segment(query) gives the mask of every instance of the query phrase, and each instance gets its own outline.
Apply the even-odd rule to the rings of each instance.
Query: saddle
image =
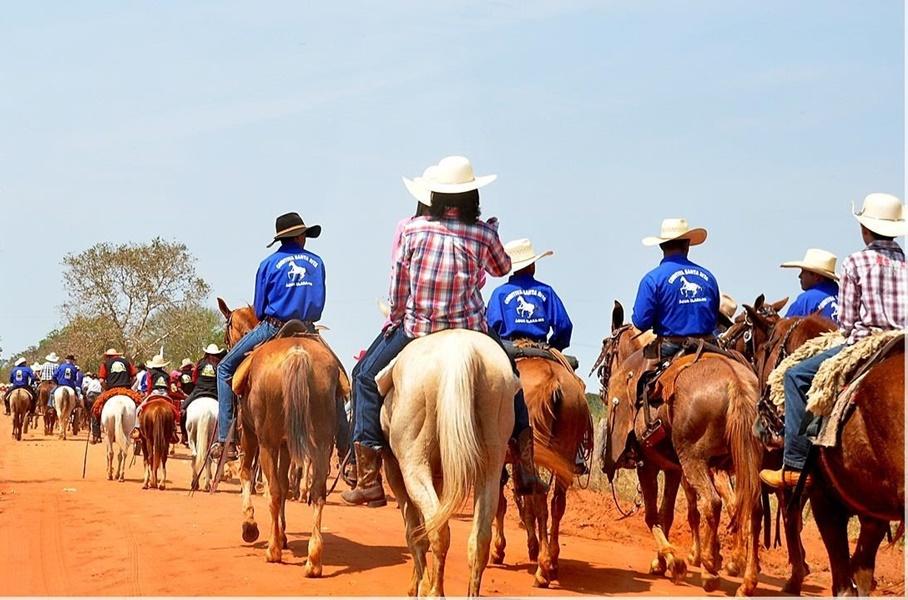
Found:
[[[140,405],[144,399],[140,393],[129,388],[115,387],[102,392],[95,401],[92,407],[92,413],[95,418],[100,418],[104,404],[111,398],[118,395],[123,395],[127,396],[135,402],[136,406]]]
[[[545,343],[526,339],[517,339],[515,340],[502,340],[502,344],[507,354],[516,361],[521,359],[530,358],[541,358],[555,362],[567,368],[571,371],[576,371],[579,366],[578,361],[576,357],[564,354],[558,350]]]

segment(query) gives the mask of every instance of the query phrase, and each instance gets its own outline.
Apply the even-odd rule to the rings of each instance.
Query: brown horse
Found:
[[[48,406],[50,398],[50,394],[56,385],[53,381],[43,381],[38,384],[37,391],[37,396],[34,402],[33,408],[31,412],[31,417],[33,422],[33,426],[37,428],[39,416],[44,416]],[[45,435],[51,435],[53,431],[53,425],[49,433],[47,430],[47,418],[45,418]],[[54,415],[54,423],[56,415]]]
[[[585,440],[592,441],[592,425],[583,383],[565,365],[544,358],[532,357],[516,360],[534,434],[536,464],[552,473],[551,500],[551,530],[548,526],[547,494],[533,494],[518,504],[523,522],[526,527],[529,559],[538,563],[533,585],[547,588],[551,580],[558,578],[559,541],[560,523],[566,508],[566,493],[573,481],[574,460]],[[503,564],[506,544],[503,527],[507,504],[502,484],[495,523],[496,529],[495,547],[491,559],[494,564]]]
[[[670,381],[662,376],[658,383],[666,386],[665,403],[657,409],[655,417],[667,424],[668,436],[648,449],[637,443],[646,425],[636,406],[638,377],[646,361],[639,350],[626,357],[611,348],[603,348],[603,355],[617,362],[617,368],[608,367],[609,377],[603,381],[603,397],[609,404],[606,441],[602,450],[603,470],[611,481],[617,468],[636,468],[644,497],[646,522],[657,542],[658,555],[651,565],[651,573],[670,571],[674,581],[679,581],[686,571],[686,564],[668,540],[678,488],[683,483],[688,502],[688,516],[693,539],[689,562],[703,562],[703,588],[710,592],[718,587],[721,561],[718,533],[722,502],[715,483],[713,469],[728,469],[736,476],[735,506],[732,513],[735,532],[740,538],[736,544],[745,554],[743,582],[736,593],[749,596],[756,589],[758,570],[758,541],[761,513],[758,470],[762,459],[762,447],[750,431],[756,416],[757,382],[753,372],[740,363],[719,355],[705,354],[699,362],[688,360],[675,370]],[[606,345],[620,347],[622,337],[635,336],[635,330],[623,325],[623,311],[617,303],[613,318],[613,335],[606,339]],[[659,471],[665,474],[663,498],[657,512]],[[701,514],[706,516],[706,522],[702,553],[699,532]]]
[[[311,462],[308,496],[313,506],[313,526],[305,572],[306,577],[321,577],[323,542],[321,532],[321,521],[327,494],[327,481],[335,436],[337,403],[347,392],[342,384],[342,366],[326,344],[316,335],[270,340],[254,351],[245,381],[243,399],[238,415],[241,428],[242,466],[240,472],[244,512],[243,539],[248,543],[254,542],[259,534],[251,500],[253,462],[257,453],[268,486],[272,524],[266,555],[267,562],[280,562],[283,549],[287,547],[285,505],[288,494],[291,461],[301,465],[307,460]],[[257,324],[253,309],[246,307],[232,311],[218,298],[219,307],[227,320],[225,336],[230,347]]]
[[[28,429],[28,411],[32,398],[32,394],[27,390],[23,388],[18,388],[11,391],[9,399],[12,412],[13,424],[12,436],[18,441],[20,441],[23,433],[27,433]]]
[[[142,489],[157,488],[164,491],[167,474],[166,466],[171,439],[175,430],[175,421],[174,414],[169,401],[162,396],[148,401],[143,408],[139,417],[139,426],[141,434],[142,453],[145,466],[145,476]],[[163,469],[163,477],[158,481],[158,468]]]
[[[747,359],[751,364],[755,364],[757,349],[766,342],[773,324],[781,318],[779,313],[788,300],[788,296],[774,303],[765,303],[765,297],[762,293],[756,299],[752,306],[744,305],[745,311],[738,316],[735,321],[719,338],[719,343],[724,348],[737,351]],[[755,319],[759,319],[759,323],[755,323]]]

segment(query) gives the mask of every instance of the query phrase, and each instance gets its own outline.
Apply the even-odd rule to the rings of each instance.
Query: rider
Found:
[[[256,277],[254,301],[254,310],[260,322],[230,349],[217,367],[217,395],[219,404],[218,425],[218,440],[211,448],[212,459],[220,458],[234,415],[235,395],[229,381],[249,351],[258,345],[272,339],[286,322],[293,319],[301,320],[314,332],[314,322],[321,318],[325,302],[325,272],[323,260],[317,255],[305,249],[306,239],[320,237],[321,225],[306,226],[300,215],[294,212],[279,216],[275,223],[276,233],[268,248],[280,240],[281,247],[260,263]],[[227,458],[233,460],[238,456],[233,441],[227,449]]]
[[[510,270],[511,262],[497,234],[497,220],[479,221],[479,189],[494,180],[496,176],[474,177],[469,159],[454,156],[443,159],[426,185],[431,192],[430,216],[416,218],[405,226],[399,250],[395,259],[394,278],[390,294],[390,326],[385,329],[383,337],[367,351],[353,384],[356,401],[354,442],[359,476],[356,488],[341,494],[347,504],[380,506],[386,503],[380,472],[382,447],[386,446],[380,422],[382,400],[374,377],[412,340],[442,330],[457,328],[486,332],[485,306],[480,293],[481,273],[487,271],[494,276],[502,276]],[[518,475],[518,493],[525,494],[533,491],[538,481],[530,475],[536,471],[533,461],[532,435],[522,391],[515,398],[515,421],[522,475]]]
[[[93,408],[95,402],[102,392],[101,381],[91,372],[85,374],[82,385],[82,389],[85,397],[86,406],[91,419],[91,444],[100,443],[101,439],[100,434],[100,420],[94,417]]]
[[[46,362],[41,367],[39,377],[40,382],[53,381],[54,379],[54,374],[58,366],[59,358],[54,351],[45,357]]]
[[[75,358],[71,353],[65,357],[65,361],[57,366],[52,379],[56,385],[49,395],[48,406],[54,407],[53,396],[58,386],[65,386],[71,388],[78,399],[77,390],[79,386],[79,374],[78,369],[74,363]]]
[[[785,317],[798,317],[807,316],[817,311],[824,317],[835,322],[838,315],[838,305],[837,301],[839,292],[838,277],[835,272],[837,259],[835,255],[824,250],[816,249],[807,249],[803,261],[794,261],[783,263],[781,268],[797,268],[802,269],[799,276],[802,292],[789,307]]]
[[[21,357],[15,361],[14,366],[10,373],[9,382],[11,385],[4,395],[5,414],[9,416],[10,410],[9,397],[12,391],[16,389],[25,389],[30,393],[32,398],[36,397],[33,387],[36,381],[35,374],[27,364],[25,357]]]
[[[789,369],[784,376],[785,408],[785,433],[782,469],[776,470],[762,470],[760,476],[762,481],[772,487],[795,487],[805,464],[811,443],[800,432],[805,415],[808,391],[822,363],[856,342],[878,331],[905,329],[908,325],[908,300],[904,291],[908,280],[908,268],[903,250],[894,238],[908,234],[904,207],[900,199],[890,194],[872,193],[865,198],[861,212],[854,215],[861,225],[861,233],[866,246],[863,250],[852,254],[843,261],[841,285],[838,300],[839,310],[838,321],[846,342],[799,363]]]
[[[105,391],[121,388],[130,389],[133,383],[134,378],[138,373],[136,367],[124,357],[115,348],[110,348],[104,353],[98,372],[98,377]]]
[[[148,391],[146,399],[137,407],[135,425],[130,435],[135,441],[141,437],[139,416],[146,404],[151,400],[163,397],[167,399],[176,419],[179,419],[179,414],[177,409],[170,400],[169,391],[169,382],[170,376],[165,367],[169,365],[169,361],[165,361],[163,355],[159,354],[144,364],[147,368],[145,387]],[[175,444],[179,442],[176,429],[174,428],[170,441]]]
[[[187,395],[191,395],[195,385],[193,374],[194,372],[195,366],[190,358],[183,358],[179,371],[179,384],[183,393]]]
[[[217,367],[227,350],[219,348],[216,344],[209,344],[204,350],[204,356],[194,366],[191,377],[193,385],[192,391],[184,401],[181,407],[181,429],[183,445],[188,446],[188,436],[186,424],[187,409],[194,400],[200,397],[209,397],[217,400],[218,396],[217,387]]]

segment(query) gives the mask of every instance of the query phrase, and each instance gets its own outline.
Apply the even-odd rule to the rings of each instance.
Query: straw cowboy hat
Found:
[[[15,361],[14,366],[18,367],[19,366],[23,365],[28,361],[23,357],[21,357]]]
[[[427,186],[428,180],[434,177],[438,168],[435,164],[426,168],[421,176],[410,179],[402,177],[403,182],[408,192],[422,204],[427,206],[431,206],[431,192]]]
[[[273,244],[282,239],[296,237],[300,235],[304,235],[308,238],[316,238],[320,236],[321,230],[321,225],[306,226],[299,214],[295,212],[290,212],[277,217],[275,224],[275,235],[273,240],[265,247],[271,247]]]
[[[506,252],[511,259],[512,263],[512,272],[518,271],[534,263],[543,257],[550,256],[554,254],[551,249],[541,253],[536,252],[530,240],[525,238],[511,241],[504,246]]]
[[[701,244],[706,240],[708,234],[706,229],[702,228],[690,228],[687,220],[683,218],[669,218],[662,221],[660,235],[643,238],[642,243],[646,246],[656,246],[669,241],[684,239],[690,240],[690,245],[693,246]]]
[[[734,316],[737,311],[738,305],[735,299],[728,294],[722,293],[720,296],[719,319],[730,327],[733,323]]]
[[[187,366],[191,366],[193,364],[192,360],[188,358],[183,358],[185,359],[182,359],[180,367],[181,369]]]
[[[54,351],[49,354],[44,358],[49,362],[59,362],[59,358]]]
[[[498,175],[475,176],[471,162],[464,156],[449,156],[444,158],[436,165],[431,177],[424,180],[428,191],[449,194],[456,194],[476,190],[494,181]]]
[[[119,356],[122,354],[113,348],[109,348],[104,354],[104,356]]]
[[[204,350],[204,354],[216,355],[220,354],[226,350],[220,348],[217,344],[212,343],[207,346]]]
[[[169,361],[164,361],[163,355],[159,354],[154,356],[151,360],[146,362],[146,367],[151,368],[161,368],[165,367],[169,365]]]
[[[865,227],[871,231],[885,237],[896,237],[908,234],[904,212],[904,207],[900,199],[894,195],[883,193],[872,193],[865,197],[862,208],[860,212],[855,212],[852,204],[852,210],[856,219]]]
[[[780,264],[780,268],[799,268],[828,278],[837,281],[838,279],[835,271],[837,259],[835,255],[822,249],[811,248],[806,251],[804,258],[800,261],[791,261]]]

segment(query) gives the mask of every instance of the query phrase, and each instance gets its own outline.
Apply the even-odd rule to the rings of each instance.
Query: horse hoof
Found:
[[[259,535],[259,531],[256,522],[244,522],[242,526],[242,538],[244,542],[249,543],[253,543],[258,539]]]
[[[559,568],[557,566],[550,568],[549,576],[550,580],[558,580],[559,578]]]
[[[282,559],[282,553],[280,547],[269,547],[266,551],[266,562],[271,563],[280,563]]]
[[[549,580],[545,578],[543,572],[541,568],[538,568],[534,576],[533,587],[540,588],[548,588],[550,584]]]
[[[282,541],[281,548],[287,550],[285,549],[289,549],[289,544],[286,535],[282,535]]]
[[[159,484],[158,487],[159,490],[164,490],[166,489],[165,482],[164,484],[163,482]]]
[[[661,575],[665,574],[666,570],[666,565],[665,561],[660,558],[656,558],[651,562],[649,570],[649,574],[654,575]]]
[[[504,564],[504,553],[500,553],[496,552],[491,556],[491,561],[493,564],[500,565]]]
[[[702,575],[703,579],[702,586],[705,592],[712,592],[718,589],[720,584],[720,578],[716,575],[705,573]]]
[[[149,489],[150,485],[148,483],[144,483],[146,484],[143,484],[143,488],[141,489],[145,490]]]
[[[671,575],[671,579],[674,584],[680,584],[683,580],[687,572],[687,566],[684,560],[671,558],[667,562],[667,568]]]
[[[756,588],[756,582],[749,583],[745,581],[736,591],[736,597],[748,597],[753,595]]]
[[[113,480],[113,477],[112,473],[109,473],[107,477],[108,480]]]
[[[741,568],[739,564],[735,560],[731,560],[725,568],[727,574],[732,577],[737,577],[741,575]]]
[[[318,578],[322,576],[322,565],[314,565],[307,563],[305,569],[305,577],[310,578]]]
[[[687,562],[692,566],[697,567],[701,566],[701,561],[700,554],[692,552],[688,555]]]

